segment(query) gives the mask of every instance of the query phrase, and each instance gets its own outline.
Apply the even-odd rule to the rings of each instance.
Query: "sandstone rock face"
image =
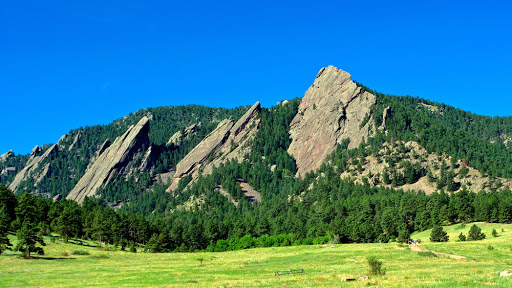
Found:
[[[0,162],[4,162],[11,158],[15,156],[12,150],[9,150],[9,151],[5,153],[0,156]]]
[[[82,136],[82,135],[81,131],[79,131],[74,138],[72,144],[69,146],[68,151],[72,151],[71,150],[80,140]]]
[[[130,127],[123,135],[119,137],[110,145],[108,145],[109,141],[105,141],[100,149],[99,155],[95,160],[93,164],[88,167],[84,175],[69,194],[66,198],[81,203],[86,196],[91,196],[96,195],[97,188],[104,187],[132,160],[134,154],[139,153],[142,146],[149,143],[148,135],[149,129],[149,118],[145,116],[135,125]]]
[[[49,148],[41,155],[42,149],[38,146],[34,147],[25,167],[17,174],[12,182],[9,186],[9,189],[14,192],[17,190],[21,182],[27,179],[31,173],[34,179],[36,179],[35,184],[37,184],[47,175],[50,168],[50,163],[52,156],[58,153],[59,148],[56,143]],[[38,171],[38,169],[41,165],[45,165],[42,171]]]
[[[191,135],[195,133],[197,130],[197,128],[201,127],[201,122],[198,122],[200,123],[190,125],[184,129],[184,136],[181,131],[177,131],[168,141],[166,145],[166,146],[170,146],[171,144],[175,146],[180,146],[183,138],[187,138]]]
[[[337,145],[347,138],[351,139],[349,148],[357,147],[363,139],[370,134],[370,126],[374,124],[370,114],[372,105],[376,102],[376,97],[372,94],[361,90],[351,79],[350,74],[333,66],[328,66],[320,70],[312,86],[307,90],[296,115],[290,125],[290,134],[292,141],[288,151],[296,160],[299,176],[303,176],[307,172],[316,170]]]
[[[250,147],[244,144],[254,138],[259,121],[259,113],[261,110],[260,103],[256,102],[235,124],[232,120],[226,119],[220,122],[215,130],[208,135],[177,164],[172,185],[166,190],[169,192],[174,191],[177,187],[179,180],[188,175],[192,175],[193,181],[196,180],[200,172],[205,175],[211,173],[214,167],[232,159],[237,158],[242,161],[241,157],[249,151]]]

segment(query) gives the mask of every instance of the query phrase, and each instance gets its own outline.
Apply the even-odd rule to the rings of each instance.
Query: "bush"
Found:
[[[368,264],[370,269],[369,272],[372,275],[385,275],[386,271],[382,268],[383,262],[379,260],[374,256],[369,256],[367,259]]]
[[[485,239],[486,235],[482,232],[481,233],[481,228],[474,224],[470,229],[467,239],[470,241],[478,240],[482,240]]]
[[[498,233],[497,233],[496,229],[493,229],[491,234],[492,234],[493,237],[498,237]]]
[[[86,251],[80,250],[75,250],[74,252],[73,250],[71,254],[74,255],[90,255],[90,253]]]
[[[433,242],[446,242],[449,240],[449,236],[447,234],[443,229],[442,226],[438,225],[433,228],[431,232],[430,239]]]
[[[461,232],[458,237],[459,239],[459,241],[466,241],[466,236]]]
[[[489,244],[487,247],[487,250],[494,250],[494,247],[493,246]]]

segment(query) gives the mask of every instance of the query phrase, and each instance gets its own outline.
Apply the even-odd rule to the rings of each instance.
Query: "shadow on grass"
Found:
[[[54,257],[36,256],[32,256],[31,258],[27,258],[27,260],[32,260],[30,259],[37,260],[72,260],[77,258],[63,257]]]

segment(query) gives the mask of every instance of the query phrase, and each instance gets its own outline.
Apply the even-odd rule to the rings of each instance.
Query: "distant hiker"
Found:
[[[415,239],[414,238],[413,242],[416,247],[417,245],[417,240]]]
[[[408,243],[409,249],[411,246],[411,241],[409,239]]]

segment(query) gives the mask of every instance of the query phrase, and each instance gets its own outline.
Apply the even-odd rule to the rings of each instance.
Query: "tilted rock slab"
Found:
[[[97,158],[92,165],[88,167],[84,175],[68,195],[67,199],[73,200],[81,204],[85,197],[96,195],[97,189],[101,187],[105,187],[132,158],[134,153],[144,144],[149,143],[148,137],[149,127],[149,118],[145,116],[135,125],[130,127],[124,134],[116,139],[107,149],[103,147],[107,145],[107,141],[102,145],[104,150]]]
[[[50,162],[53,155],[58,152],[59,149],[56,143],[49,148],[41,155],[39,155],[42,150],[39,146],[34,147],[30,156],[24,168],[17,174],[12,182],[9,186],[9,189],[14,192],[18,189],[22,181],[26,180],[30,177],[34,177],[36,185],[46,176],[50,167]],[[44,163],[46,163],[42,172],[37,169]]]
[[[165,191],[170,192],[176,190],[179,180],[188,175],[192,175],[194,182],[198,177],[200,172],[205,175],[211,174],[213,168],[232,159],[236,158],[241,162],[243,157],[250,149],[249,145],[243,145],[253,139],[258,128],[259,119],[258,115],[261,110],[260,103],[256,102],[236,123],[232,120],[226,119],[220,122],[214,131],[209,134],[177,164],[172,185]]]
[[[370,125],[374,125],[372,119],[360,128],[366,117],[371,117],[371,107],[376,101],[375,95],[367,92],[361,92],[361,88],[352,81],[350,74],[333,66],[328,66],[320,70],[313,84],[306,92],[299,106],[297,114],[290,124],[290,134],[292,141],[287,151],[295,158],[298,169],[298,176],[304,176],[307,172],[317,170],[327,157],[343,140],[350,138],[349,148],[356,148],[364,138],[370,134]]]

